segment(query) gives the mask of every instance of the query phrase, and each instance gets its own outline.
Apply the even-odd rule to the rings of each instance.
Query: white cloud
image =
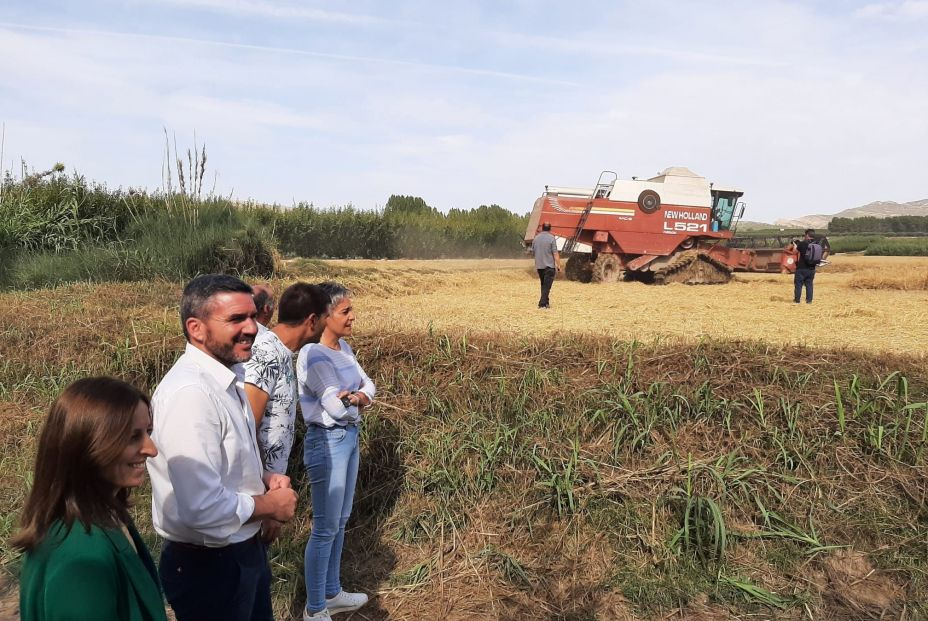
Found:
[[[172,5],[183,8],[200,9],[246,17],[256,16],[284,20],[299,20],[325,22],[346,25],[391,25],[399,22],[370,15],[332,11],[308,7],[305,3],[255,0],[146,0],[146,4],[163,5]]]
[[[244,127],[253,124],[295,129],[324,130],[334,124],[337,119],[330,115],[322,114],[314,115],[302,114],[276,103],[258,100],[233,100],[201,95],[182,95],[168,97],[159,103],[166,109],[175,111],[178,116],[197,120],[196,127],[211,126],[224,129],[235,127]]]
[[[500,46],[537,48],[551,52],[576,53],[587,55],[621,57],[635,56],[665,58],[671,60],[695,63],[710,63],[766,67],[784,66],[783,62],[778,60],[699,51],[695,49],[685,48],[676,49],[657,46],[627,44],[614,42],[605,37],[575,38],[562,38],[544,35],[494,32],[488,33]]]
[[[0,29],[7,28],[12,32],[19,31],[30,31],[42,33],[56,33],[72,37],[136,39],[141,43],[161,43],[167,45],[192,45],[221,48],[232,50],[294,56],[299,56],[357,64],[386,65],[422,69],[428,71],[444,73],[451,72],[481,77],[486,77],[558,86],[580,86],[575,82],[551,78],[543,75],[493,70],[452,64],[446,64],[381,57],[329,53],[290,47],[238,43],[219,40],[152,34],[146,34],[112,31],[49,27],[0,22]]]
[[[928,1],[922,0],[906,0],[901,2],[885,2],[868,4],[856,11],[854,16],[865,19],[878,19],[888,21],[894,21],[915,20],[928,18]]]

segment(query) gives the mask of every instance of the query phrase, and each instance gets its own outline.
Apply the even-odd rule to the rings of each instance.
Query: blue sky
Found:
[[[267,202],[380,207],[392,193],[417,195],[441,210],[495,203],[519,213],[527,212],[545,185],[592,185],[603,168],[642,178],[671,165],[686,166],[716,182],[744,189],[748,220],[763,220],[836,211],[877,200],[910,201],[928,197],[928,0],[879,2],[679,1],[556,2],[523,0],[465,2],[365,1],[345,3],[286,0],[85,0],[81,2],[0,1],[0,120],[5,126],[3,169],[19,170],[20,157],[37,169],[58,162],[108,186],[161,187],[165,127],[182,148],[206,142],[210,185],[215,171],[217,193]]]

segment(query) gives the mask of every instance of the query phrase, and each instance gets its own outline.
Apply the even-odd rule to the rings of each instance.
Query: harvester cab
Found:
[[[744,192],[738,190],[721,188],[715,188],[714,185],[711,189],[712,203],[712,214],[713,230],[718,231],[735,230],[744,212],[745,204],[738,201]]]

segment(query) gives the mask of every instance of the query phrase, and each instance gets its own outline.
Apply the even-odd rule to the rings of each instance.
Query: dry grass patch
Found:
[[[869,270],[855,273],[849,281],[848,286],[855,289],[886,290],[917,291],[928,291],[928,268],[908,270],[902,272]]]
[[[893,573],[876,569],[865,554],[851,549],[835,551],[825,556],[821,563],[821,569],[813,573],[810,581],[816,590],[822,595],[829,618],[853,620],[868,619],[905,618],[902,613],[904,602],[904,590],[898,583]]]
[[[558,334],[548,338],[412,333],[371,334],[354,339],[363,363],[379,385],[381,405],[368,414],[362,434],[361,471],[344,563],[345,585],[377,595],[363,613],[367,619],[573,619],[734,618],[769,608],[731,583],[773,594],[776,618],[800,618],[806,603],[819,619],[828,601],[810,589],[801,572],[815,545],[855,544],[880,556],[880,564],[896,570],[897,599],[913,607],[925,599],[924,558],[910,558],[908,541],[922,541],[925,527],[914,518],[925,489],[921,410],[904,409],[928,382],[917,360],[746,344],[714,343],[641,346],[601,337]],[[290,472],[303,501],[300,513],[270,552],[275,573],[275,607],[280,618],[294,618],[302,604],[302,551],[311,526],[307,484],[296,450]],[[727,551],[702,550],[698,538],[680,535],[688,498],[711,499],[729,528]],[[164,370],[129,359],[96,361],[96,369],[154,384]],[[35,436],[10,425],[6,458],[13,472],[27,471]],[[51,394],[12,390],[18,405],[11,418],[37,423]],[[835,381],[847,397],[847,426],[841,434],[834,399]],[[141,531],[154,543],[144,492],[136,510]],[[4,496],[22,497],[25,480],[0,479]],[[149,351],[143,357],[170,360],[180,349],[168,342],[161,353]],[[874,447],[872,430],[878,423],[886,431],[880,445]],[[798,543],[786,523],[813,542]],[[91,333],[102,324],[95,322],[73,331]],[[852,525],[846,507],[856,507]]]
[[[852,290],[843,285],[853,272],[819,275],[820,305],[793,307],[789,277],[746,275],[722,287],[556,284],[553,312],[536,311],[537,284],[527,261],[505,262],[320,262],[303,264],[291,277],[271,283],[281,288],[299,275],[315,281],[333,277],[358,290],[356,351],[378,386],[380,403],[365,419],[358,492],[345,548],[345,585],[376,595],[362,614],[366,619],[508,619],[801,618],[807,609],[817,618],[828,618],[838,607],[827,586],[859,579],[824,574],[828,546],[852,545],[880,569],[870,578],[892,576],[890,609],[924,615],[928,592],[924,508],[928,499],[926,416],[925,334],[909,321],[926,306],[924,292]],[[81,287],[0,296],[0,390],[5,476],[0,478],[0,536],[9,536],[27,484],[38,426],[57,390],[73,377],[101,372],[126,377],[150,391],[183,348],[177,312],[179,283]],[[297,447],[289,471],[302,498],[299,514],[271,551],[278,618],[294,618],[303,602],[302,557],[311,522],[307,484]],[[727,526],[723,549],[681,531],[711,527],[718,518]],[[719,513],[687,521],[686,506],[694,498],[712,502]],[[140,529],[155,546],[144,490],[136,509]],[[2,546],[0,560],[8,571],[15,571],[15,554]],[[822,591],[808,581],[814,571],[822,572]],[[915,352],[897,345],[905,337]]]

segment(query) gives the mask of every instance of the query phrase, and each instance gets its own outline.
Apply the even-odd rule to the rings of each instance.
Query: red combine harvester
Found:
[[[562,255],[567,257],[566,274],[568,279],[586,282],[615,282],[622,276],[647,282],[700,284],[729,282],[733,271],[781,273],[794,271],[796,256],[783,249],[742,249],[727,246],[745,209],[739,201],[743,191],[716,186],[684,167],[670,167],[655,177],[645,180],[620,180],[613,171],[603,171],[593,189],[546,186],[544,194],[535,201],[524,240],[528,246],[544,222],[549,222]]]

